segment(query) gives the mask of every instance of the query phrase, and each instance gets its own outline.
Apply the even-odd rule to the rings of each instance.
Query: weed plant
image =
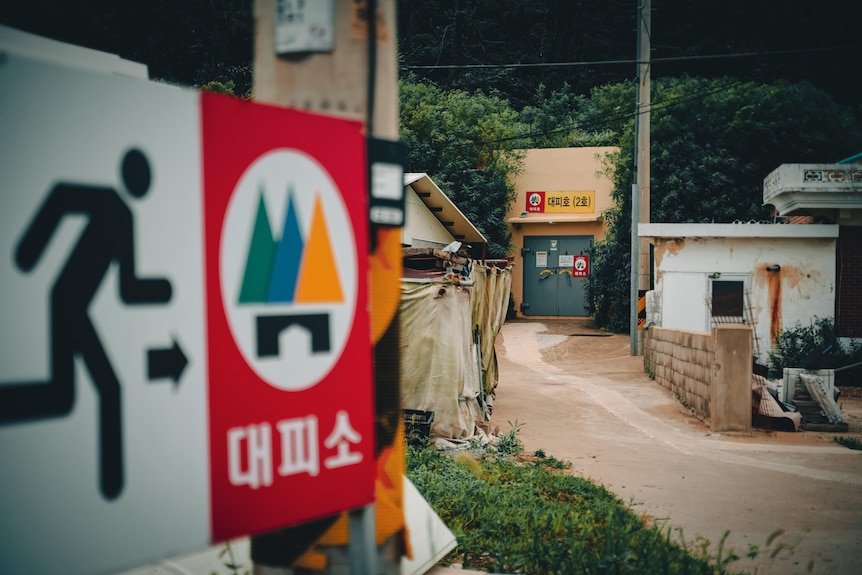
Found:
[[[655,370],[655,361],[649,361],[645,359],[644,362],[644,370],[646,374],[650,379],[655,380],[656,375]]]
[[[846,437],[841,436],[833,438],[833,441],[837,443],[850,449],[857,450],[862,450],[862,442],[858,438],[852,437]]]
[[[603,574],[727,575],[738,556],[725,546],[727,532],[714,553],[710,541],[700,538],[690,544],[685,541],[682,531],[651,524],[631,510],[614,494],[588,480],[560,471],[571,466],[541,452],[528,461],[501,456],[498,450],[489,449],[486,453],[446,452],[411,445],[407,454],[407,475],[457,538],[458,546],[441,563],[445,565],[461,563],[464,568],[503,573],[527,573],[532,575]],[[765,547],[750,546],[747,557],[752,559],[769,551],[771,557],[787,550],[785,544],[769,550],[769,540]]]
[[[524,451],[524,446],[519,437],[521,426],[516,419],[515,423],[508,421],[510,427],[509,431],[503,433],[499,435],[495,447],[497,454],[504,456],[516,456]]]
[[[228,541],[223,547],[218,556],[223,562],[224,567],[229,570],[230,575],[251,575],[251,571],[248,569],[244,569],[243,565],[236,560],[232,547]],[[216,571],[212,571],[210,575],[219,575]]]

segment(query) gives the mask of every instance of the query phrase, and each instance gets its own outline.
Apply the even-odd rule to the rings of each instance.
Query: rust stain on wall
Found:
[[[781,322],[782,309],[781,308],[782,282],[782,278],[785,274],[785,270],[783,267],[781,270],[772,272],[766,271],[764,265],[764,271],[767,275],[768,293],[768,302],[770,313],[770,343],[774,344],[779,334],[782,327]]]
[[[769,272],[766,271],[766,264],[758,265],[754,270],[753,287],[758,289],[758,290],[762,288],[766,285]]]
[[[685,243],[685,239],[677,238],[679,239],[661,240],[656,241],[656,248],[654,251],[655,265],[659,266],[665,256],[674,256],[683,250]]]
[[[753,284],[756,291],[761,293],[764,288],[766,292],[766,303],[768,307],[770,320],[770,339],[773,344],[782,328],[782,302],[783,292],[788,290],[786,303],[795,309],[796,306],[804,306],[812,297],[812,293],[821,283],[822,272],[815,270],[809,270],[801,269],[797,266],[781,265],[780,270],[771,272],[767,270],[768,264],[760,264],[754,270]]]
[[[806,273],[796,267],[782,267],[781,272],[782,277],[788,288],[794,289],[799,287],[799,284],[811,277],[811,274]],[[819,277],[819,272],[815,272],[815,275]]]

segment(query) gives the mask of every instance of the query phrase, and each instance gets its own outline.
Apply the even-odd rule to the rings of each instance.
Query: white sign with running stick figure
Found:
[[[8,55],[0,67],[0,130],[5,144],[0,159],[0,330],[0,462],[0,554],[3,573],[102,573],[139,565],[158,557],[203,547],[209,544],[208,444],[202,253],[200,126],[197,92],[113,74],[89,73]]]

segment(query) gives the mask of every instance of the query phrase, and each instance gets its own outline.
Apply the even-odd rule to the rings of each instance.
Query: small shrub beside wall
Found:
[[[798,324],[779,333],[769,354],[769,366],[770,376],[774,379],[781,379],[784,368],[802,367],[808,369],[834,369],[862,362],[862,343],[855,341],[845,344],[839,338],[833,318],[815,318],[809,326]],[[836,372],[836,386],[862,386],[862,366]]]

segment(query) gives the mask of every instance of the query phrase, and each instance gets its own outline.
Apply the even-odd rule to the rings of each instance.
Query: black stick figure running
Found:
[[[75,247],[53,285],[50,300],[50,373],[48,382],[24,382],[0,386],[0,425],[39,419],[65,416],[71,412],[75,401],[74,358],[77,353],[85,363],[99,397],[100,486],[103,497],[115,499],[122,490],[124,482],[122,440],[120,383],[88,315],[88,308],[112,263],[119,264],[119,294],[125,304],[169,302],[172,292],[171,284],[165,279],[141,279],[135,276],[133,222],[132,213],[117,191],[108,187],[67,183],[59,183],[52,190],[22,237],[15,253],[15,263],[24,272],[34,268],[63,217],[69,214],[84,214],[89,219]],[[132,149],[126,153],[122,163],[122,180],[129,194],[139,199],[147,193],[150,183],[150,169],[146,157],[138,150]]]

